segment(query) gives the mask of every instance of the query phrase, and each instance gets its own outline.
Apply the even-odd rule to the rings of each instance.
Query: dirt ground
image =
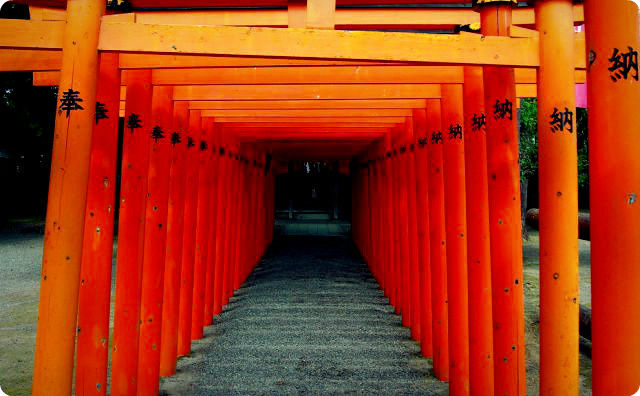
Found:
[[[538,331],[539,317],[539,236],[537,231],[529,230],[529,241],[523,240],[524,291],[525,295],[525,319],[526,329],[525,338],[527,350],[527,395],[538,395],[539,353]],[[580,304],[591,308],[590,241],[579,240]],[[581,396],[591,395],[591,359],[580,354]]]
[[[30,394],[37,313],[39,279],[42,256],[42,235],[38,233],[12,230],[0,233],[0,386],[9,396],[25,396]],[[538,266],[538,234],[532,231],[529,240],[524,242],[525,301],[527,356],[528,395],[538,395],[538,359],[539,347],[537,339],[538,319],[538,289],[539,285]],[[580,250],[581,304],[590,306],[590,283],[589,242],[580,241]],[[581,355],[581,395],[591,395],[591,360]]]

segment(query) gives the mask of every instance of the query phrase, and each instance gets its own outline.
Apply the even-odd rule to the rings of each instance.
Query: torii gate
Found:
[[[60,107],[57,113],[44,249],[33,395],[70,394],[77,338],[76,394],[106,393],[109,307],[117,145],[117,112],[123,111],[126,121],[124,138],[111,393],[115,395],[158,394],[158,376],[173,374],[177,357],[189,353],[191,339],[197,339],[259,259],[272,237],[273,185],[272,158],[343,159],[357,157],[354,182],[354,238],[380,284],[427,357],[433,357],[436,377],[449,381],[452,395],[525,395],[524,333],[517,128],[514,112],[518,97],[538,96],[540,164],[540,394],[578,394],[577,166],[575,124],[575,82],[589,82],[594,395],[632,394],[640,384],[640,298],[634,289],[640,280],[640,216],[637,205],[640,171],[637,154],[640,94],[638,87],[638,8],[631,0],[585,1],[584,7],[567,0],[536,0],[534,8],[513,8],[513,1],[478,0],[473,8],[369,9],[337,8],[332,1],[131,0],[135,13],[105,13],[104,0],[32,0],[30,21],[0,20],[0,70],[34,70],[34,83],[59,86]],[[464,32],[454,35],[334,30],[339,29],[443,29],[480,22],[482,35]],[[212,6],[284,6],[288,9],[164,11],[161,9]],[[338,0],[338,5],[386,3],[373,0]],[[574,32],[574,23],[585,22],[587,35]]]

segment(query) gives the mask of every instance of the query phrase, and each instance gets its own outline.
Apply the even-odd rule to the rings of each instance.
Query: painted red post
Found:
[[[485,105],[489,110],[487,117],[487,166],[489,189],[489,210],[493,305],[494,351],[494,380],[495,395],[526,395],[523,283],[519,162],[519,143],[516,107],[515,77],[513,68],[503,67],[484,67]],[[480,6],[482,33],[486,36],[508,36],[511,24],[511,8],[516,2],[503,1],[486,3]]]
[[[208,326],[213,323],[214,309],[214,281],[216,259],[217,221],[217,205],[218,207],[217,194],[219,181],[218,174],[218,166],[219,162],[218,149],[220,145],[220,125],[212,122],[211,129],[212,127],[211,147],[209,148],[210,158],[208,165],[208,175],[212,178],[209,199],[209,230],[207,248],[204,308],[203,325]]]
[[[392,160],[393,156],[391,146],[390,134],[388,134],[385,144],[384,163],[382,164],[384,177],[385,192],[385,221],[388,226],[385,230],[385,238],[388,242],[386,263],[388,278],[388,287],[387,294],[390,304],[395,308],[395,312],[399,314],[399,309],[397,300],[396,287],[397,272],[395,266],[396,236],[395,238],[396,228],[396,223],[394,220],[394,201],[395,189],[394,185],[395,181],[393,175],[393,167]]]
[[[91,153],[83,243],[78,310],[75,391],[76,395],[104,395],[106,391],[108,359],[112,272],[116,176],[118,140],[118,112],[120,101],[120,71],[118,65],[119,54],[101,53],[98,79],[97,102],[104,112],[97,112],[92,137]]]
[[[437,378],[443,381],[449,381],[449,352],[448,329],[446,243],[444,201],[443,158],[443,144],[441,110],[441,101],[437,99],[428,99],[426,111],[429,144],[427,145],[428,165],[429,226],[430,245],[432,307],[433,343],[433,357],[434,373]]]
[[[239,163],[241,174],[239,186],[240,193],[238,197],[238,215],[237,219],[238,225],[236,245],[236,267],[233,279],[233,286],[231,296],[233,296],[235,290],[239,289],[241,285],[241,275],[243,271],[244,261],[245,256],[244,253],[246,248],[245,244],[246,238],[246,232],[248,227],[247,218],[247,198],[249,195],[247,184],[248,178],[248,169],[245,154],[241,151],[239,159]]]
[[[187,159],[187,131],[189,120],[189,113],[188,102],[175,102],[173,114],[173,127],[170,133],[171,152],[170,185],[168,203],[166,256],[165,265],[161,344],[160,376],[164,377],[174,375],[176,371],[178,338],[181,275],[182,269],[183,237],[185,221],[185,199]]]
[[[214,299],[213,314],[217,315],[222,312],[224,265],[225,267],[226,233],[225,227],[227,222],[228,202],[227,196],[228,191],[229,175],[229,163],[225,154],[226,150],[226,141],[224,131],[220,131],[220,143],[218,149],[218,179],[217,200],[218,204],[217,208],[216,241],[216,258],[214,280]]]
[[[116,276],[116,286],[111,379],[111,393],[115,396],[127,396],[136,394],[138,381],[138,350],[143,250],[150,136],[152,128],[152,116],[151,111],[152,95],[151,70],[127,71],[126,81],[127,85],[125,111],[121,180]]]
[[[431,280],[429,222],[428,176],[428,162],[427,147],[428,141],[425,109],[413,109],[415,153],[416,205],[416,212],[418,255],[419,279],[420,318],[421,338],[420,336],[421,352],[424,357],[433,357],[433,344]]]
[[[367,194],[369,202],[370,231],[369,238],[371,259],[371,263],[376,281],[381,285],[382,283],[382,277],[379,256],[380,246],[377,241],[377,236],[379,228],[378,219],[378,196],[377,192],[378,188],[377,181],[378,183],[375,166],[375,162],[373,159],[373,153],[368,153],[367,158],[367,167],[368,177],[370,181]]]
[[[223,272],[222,302],[222,306],[226,305],[232,292],[232,281],[233,277],[236,253],[235,245],[236,239],[235,229],[236,225],[234,219],[236,219],[237,209],[238,204],[236,199],[238,192],[238,187],[237,179],[240,177],[238,163],[236,159],[237,153],[236,148],[230,145],[227,152],[229,165],[231,170],[228,188],[228,204],[229,215],[226,220],[225,229],[225,238],[226,242],[225,255],[225,268]]]
[[[190,354],[191,348],[192,309],[193,297],[195,252],[195,247],[199,185],[200,160],[198,140],[202,133],[201,110],[192,110],[189,112],[188,127],[185,138],[187,154],[185,192],[184,217],[183,246],[182,250],[179,317],[178,336],[178,356],[186,356]]]
[[[192,323],[191,336],[194,341],[203,337],[204,308],[206,273],[206,266],[209,229],[209,218],[212,177],[208,172],[211,155],[210,149],[212,141],[212,121],[209,117],[202,120],[202,130],[198,147],[200,151],[200,163],[198,200],[196,234],[193,298],[192,309]]]
[[[149,136],[150,146],[146,209],[140,309],[140,332],[137,395],[157,395],[159,391],[159,379],[163,300],[167,226],[171,148],[170,137],[173,118],[173,88],[169,86],[157,86],[153,88],[152,111],[152,130]]]
[[[638,198],[640,187],[640,164],[638,160],[640,113],[640,95],[637,56],[640,45],[640,31],[637,5],[627,0],[585,1],[586,38],[587,42],[589,130],[591,234],[591,247],[593,396],[634,394],[640,385],[640,295],[637,290],[640,279],[640,204]]]
[[[418,237],[416,207],[416,175],[415,160],[414,123],[412,117],[407,117],[405,123],[405,140],[407,147],[405,162],[406,160],[406,166],[407,193],[408,225],[408,262],[409,266],[408,271],[409,277],[407,285],[409,289],[409,297],[411,310],[410,315],[411,337],[418,342],[421,338],[421,301],[419,295],[420,290],[419,277],[420,271],[418,263]]]
[[[398,211],[396,215],[399,220],[399,241],[400,247],[399,252],[400,286],[402,313],[402,323],[406,328],[411,326],[412,305],[410,289],[411,282],[410,269],[410,257],[408,197],[408,166],[406,137],[407,135],[406,125],[398,131],[398,152],[397,161],[398,163],[396,176],[399,180],[398,185],[398,198],[397,203]]]
[[[69,395],[72,390],[78,299],[82,254],[83,234],[90,163],[92,130],[95,123],[95,106],[98,70],[98,40],[102,14],[105,9],[105,2],[96,0],[84,1],[70,0],[67,5],[66,22],[62,39],[62,58],[55,125],[41,273],[33,384],[33,395]]]
[[[575,76],[575,37],[573,17],[573,2],[569,0],[540,0],[535,2],[536,26],[540,33],[540,67],[537,74],[538,105],[540,241],[540,395],[575,395],[579,393],[579,300],[578,224],[578,178],[576,97]],[[552,122],[554,115],[570,115],[572,121],[570,126]]]
[[[469,395],[469,336],[468,303],[467,246],[465,183],[464,133],[463,102],[463,89],[461,84],[443,84],[442,90],[443,163],[444,167],[445,210],[447,270],[449,349],[450,384],[449,389],[450,395]]]
[[[389,178],[391,182],[389,185],[392,189],[391,200],[392,209],[389,213],[390,219],[393,225],[393,244],[392,271],[394,278],[393,292],[395,303],[396,313],[404,316],[404,306],[402,284],[403,277],[402,268],[402,263],[401,252],[402,248],[400,239],[401,231],[399,202],[401,181],[399,175],[399,171],[398,148],[393,145],[390,149],[391,156],[389,160],[390,162],[390,171]],[[394,135],[398,134],[397,128]],[[401,324],[405,325],[405,321]]]
[[[486,144],[486,115],[483,98],[484,94],[482,68],[465,66],[464,71],[464,128],[466,193],[467,255],[469,301],[469,362],[471,395],[494,396],[494,378],[491,275],[488,190]]]

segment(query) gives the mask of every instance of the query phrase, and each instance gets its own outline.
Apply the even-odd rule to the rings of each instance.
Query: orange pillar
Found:
[[[579,339],[578,220],[577,124],[575,114],[575,77],[573,6],[572,0],[538,0],[535,4],[537,30],[541,32],[540,39],[540,67],[538,73],[538,109],[540,236],[540,395],[577,395],[579,391]]]
[[[209,229],[206,262],[205,294],[203,324],[206,326],[213,324],[214,308],[214,280],[216,260],[217,220],[218,210],[217,191],[219,187],[219,178],[218,171],[219,159],[217,154],[220,143],[220,125],[212,123],[212,143],[210,149],[210,159],[207,173],[212,177],[210,194],[209,225]]]
[[[465,167],[463,130],[463,89],[461,84],[443,84],[442,90],[443,162],[444,168],[445,210],[448,300],[450,377],[449,395],[469,395],[469,343],[467,255],[467,240],[465,194]]]
[[[63,42],[62,62],[54,137],[41,278],[40,298],[33,384],[33,395],[67,395],[71,393],[74,356],[83,233],[91,148],[91,132],[95,124],[95,108],[98,67],[98,53],[97,48],[101,17],[105,8],[104,1],[92,0],[88,1],[70,0],[67,5],[67,18]]]
[[[167,220],[166,251],[162,320],[160,376],[170,376],[176,373],[179,317],[183,237],[185,221],[185,201],[187,154],[187,138],[186,133],[189,121],[189,115],[188,102],[175,102],[173,116],[173,127],[169,139],[172,146]]]
[[[433,363],[435,377],[446,382],[449,378],[449,352],[448,329],[446,243],[444,203],[443,156],[443,144],[441,110],[441,101],[437,99],[428,99],[426,113],[429,144],[427,145],[428,165],[429,226],[430,246],[431,278],[432,305],[433,347]]]
[[[640,113],[640,95],[638,69],[638,55],[640,36],[637,5],[627,0],[596,1],[585,1],[585,11],[588,64],[588,81],[591,229],[592,329],[593,396],[635,394],[640,384],[640,295],[637,291],[640,280],[640,205],[637,198],[640,190],[640,164],[638,160]]]
[[[394,180],[392,172],[393,168],[392,163],[392,154],[390,144],[390,133],[385,144],[384,162],[382,163],[384,191],[385,197],[384,220],[387,225],[385,229],[385,236],[387,248],[386,251],[387,255],[386,260],[386,272],[388,275],[388,287],[386,293],[389,299],[390,304],[395,308],[395,313],[399,312],[398,304],[396,296],[396,284],[397,272],[395,266],[395,240],[396,224],[393,217],[394,212]]]
[[[140,295],[145,217],[145,211],[150,135],[152,128],[151,106],[152,98],[151,71],[147,70],[127,71],[127,90],[125,110],[125,123],[123,139],[119,221],[116,275],[116,287],[111,375],[112,381],[111,389],[112,395],[135,395],[137,387],[138,351],[140,311]]]
[[[147,184],[145,228],[140,307],[140,332],[137,395],[157,395],[159,391],[159,377],[163,298],[167,227],[171,148],[170,137],[173,118],[173,88],[169,86],[157,86],[153,88],[152,109],[152,130],[148,138],[150,142],[149,165]]]
[[[405,124],[407,150],[405,159],[406,163],[407,193],[408,219],[408,237],[409,249],[408,253],[409,275],[408,287],[411,310],[410,315],[411,337],[418,342],[421,338],[421,301],[419,295],[419,285],[420,272],[418,262],[418,237],[416,207],[416,170],[415,159],[414,126],[412,117],[407,117]]]
[[[469,292],[469,362],[471,394],[481,396],[494,396],[494,378],[491,275],[487,166],[486,143],[486,116],[484,102],[483,74],[481,67],[464,67],[464,124],[466,199],[468,288]]]
[[[487,165],[489,192],[490,245],[492,280],[494,336],[494,361],[495,395],[524,395],[526,391],[525,361],[522,251],[521,228],[519,157],[519,144],[516,108],[515,78],[513,69],[504,67],[484,67],[484,75],[485,103],[488,110],[487,121]],[[482,33],[487,36],[508,36],[511,23],[511,3],[507,1],[496,1],[480,5]]]
[[[188,127],[185,144],[187,153],[185,192],[184,217],[183,245],[181,263],[179,323],[178,328],[178,356],[186,356],[190,354],[191,345],[192,312],[193,294],[196,232],[199,186],[200,159],[198,143],[201,133],[201,110],[191,110],[189,114]]]
[[[118,54],[103,53],[100,57],[99,82],[97,96],[97,100],[104,112],[98,113],[93,130],[85,222],[83,242],[81,275],[78,307],[77,358],[75,378],[75,395],[104,395],[107,382],[109,324],[110,314],[113,248],[116,175],[118,140],[118,112],[120,100],[120,71],[118,67]]]
[[[218,316],[222,311],[222,302],[223,294],[222,289],[223,285],[224,263],[224,252],[226,248],[225,244],[226,238],[225,227],[227,219],[228,203],[228,199],[229,165],[226,154],[226,144],[225,137],[221,131],[220,141],[220,145],[218,149],[218,181],[217,200],[218,204],[217,208],[216,241],[216,258],[214,280],[214,301],[213,314]]]
[[[411,321],[412,304],[410,290],[410,258],[408,196],[408,175],[407,146],[405,141],[406,137],[406,132],[404,128],[398,131],[398,144],[397,165],[398,191],[397,200],[398,212],[395,214],[398,219],[399,231],[398,235],[399,239],[399,269],[401,277],[399,283],[400,286],[402,314],[402,324],[406,327],[410,327]]]
[[[221,301],[220,302],[222,308],[228,301],[229,279],[230,279],[231,265],[233,258],[233,238],[232,227],[235,202],[234,198],[237,174],[237,169],[235,161],[233,159],[233,154],[229,140],[227,140],[226,159],[228,170],[226,197],[225,203],[227,204],[224,225],[224,238],[222,282],[220,290]]]
[[[202,120],[202,130],[198,145],[198,150],[200,151],[199,174],[199,187],[197,205],[197,215],[195,257],[194,270],[194,280],[192,310],[192,321],[191,336],[194,341],[203,337],[204,317],[204,310],[206,279],[207,251],[208,251],[210,220],[209,215],[211,208],[211,188],[213,180],[213,176],[208,172],[211,159],[212,131],[212,118],[206,118]]]
[[[428,164],[427,147],[428,141],[425,109],[413,109],[415,153],[416,195],[416,216],[417,228],[419,293],[421,314],[420,312],[421,329],[420,340],[422,356],[431,358],[433,354],[432,342],[432,319],[431,286],[430,252],[429,223],[428,174]]]

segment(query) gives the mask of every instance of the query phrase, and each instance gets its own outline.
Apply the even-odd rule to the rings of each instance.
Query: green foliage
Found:
[[[535,176],[538,170],[538,147],[537,124],[537,99],[533,98],[526,98],[521,100],[520,123],[520,172],[521,180],[527,180]],[[587,109],[578,108],[576,116],[576,129],[578,142],[578,182],[580,187],[588,187],[588,134]]]
[[[537,124],[537,99],[526,98],[521,100],[520,123],[520,174],[521,180],[528,180],[537,174],[538,164],[538,147]]]

